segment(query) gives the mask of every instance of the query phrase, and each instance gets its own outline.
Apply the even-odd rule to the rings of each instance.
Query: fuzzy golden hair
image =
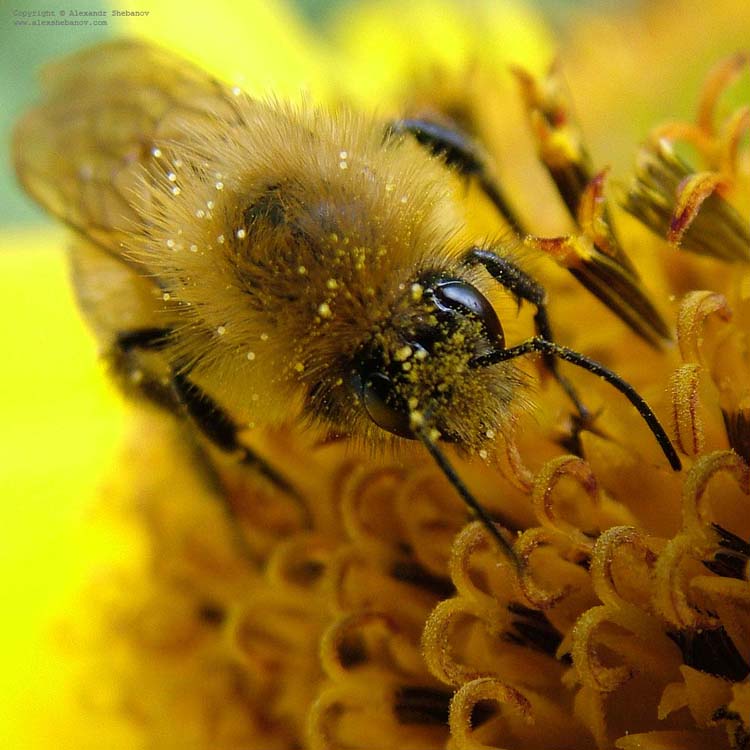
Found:
[[[430,307],[419,299],[419,279],[430,273],[469,282],[486,295],[490,281],[486,273],[461,267],[460,258],[468,246],[449,170],[409,137],[388,135],[383,122],[342,109],[335,111],[254,99],[225,86],[167,52],[139,43],[120,41],[82,53],[52,70],[46,100],[18,126],[15,148],[17,171],[28,192],[79,234],[73,257],[79,297],[106,350],[126,329],[153,327],[171,331],[157,357],[143,355],[142,366],[164,380],[170,371],[184,371],[242,424],[288,420],[290,416],[321,425],[324,430],[374,441],[392,438],[369,419],[351,385],[358,351],[374,341],[388,366],[404,355],[404,330],[430,317]],[[483,332],[470,320],[448,336],[428,359],[406,363],[400,396],[416,411],[429,412],[468,448],[479,446],[486,432],[501,430],[522,380],[510,362],[476,370],[469,367]]]

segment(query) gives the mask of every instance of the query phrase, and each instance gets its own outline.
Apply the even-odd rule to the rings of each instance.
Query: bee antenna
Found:
[[[414,431],[415,436],[421,441],[444,474],[456,490],[464,502],[474,513],[489,533],[496,541],[505,555],[510,559],[516,571],[520,569],[521,563],[511,545],[499,531],[489,514],[469,490],[460,478],[455,470],[437,444],[427,433],[426,429],[423,427]]]
[[[645,401],[632,386],[602,364],[568,348],[539,337],[535,337],[510,348],[497,348],[489,354],[479,357],[472,361],[472,367],[483,367],[534,353],[540,353],[556,357],[589,371],[611,384],[624,395],[637,410],[652,432],[673,470],[678,471],[683,467],[674,447],[657,417]]]

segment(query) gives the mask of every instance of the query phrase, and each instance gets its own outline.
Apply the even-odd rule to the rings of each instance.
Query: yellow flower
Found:
[[[195,448],[182,423],[144,408],[101,492],[105,523],[119,522],[121,535],[70,536],[70,545],[86,540],[79,557],[107,559],[108,570],[63,601],[70,609],[59,632],[72,659],[52,672],[60,687],[67,719],[51,724],[70,747],[245,748],[495,748],[746,749],[750,732],[750,524],[746,510],[750,488],[750,398],[747,390],[750,164],[744,141],[748,110],[725,105],[733,72],[747,72],[747,57],[735,56],[708,79],[695,126],[677,116],[642,146],[633,183],[621,189],[629,218],[609,199],[605,166],[635,157],[637,145],[603,137],[635,127],[598,62],[614,65],[618,35],[638,18],[580,20],[571,59],[571,92],[543,73],[549,60],[548,33],[521,7],[478,4],[483,22],[452,5],[419,6],[397,16],[387,2],[346,14],[334,23],[339,48],[318,49],[294,18],[247,5],[259,46],[254,51],[217,5],[209,44],[192,44],[183,11],[164,1],[149,32],[234,80],[237,68],[250,69],[248,85],[293,95],[305,84],[321,99],[346,97],[390,115],[402,109],[455,119],[482,141],[508,201],[504,224],[521,227],[546,286],[557,340],[601,361],[636,387],[660,415],[684,461],[682,473],[672,472],[640,416],[607,384],[583,372],[570,373],[595,416],[590,424],[573,419],[563,390],[541,375],[532,408],[514,415],[514,432],[496,437],[489,457],[452,455],[459,472],[511,541],[521,567],[515,571],[479,522],[471,522],[455,490],[417,446],[394,457],[376,456],[338,441],[319,442],[291,424],[242,436],[292,483],[289,494],[215,450]],[[102,465],[110,465],[115,398],[94,378],[62,386],[70,408],[30,429],[47,473],[46,506],[74,501],[80,510]],[[20,359],[50,360],[56,379],[72,371],[64,359],[93,361],[91,346],[50,309],[57,336],[46,341],[17,334],[19,309],[38,322],[35,297],[26,294],[9,308]],[[80,560],[58,547],[16,586],[13,610],[43,621],[51,615],[28,588],[80,572]],[[93,388],[104,414],[101,451],[77,451],[79,405]],[[465,193],[469,229],[479,237],[498,235],[496,212],[474,184]],[[676,17],[659,8],[647,19],[665,40],[683,42],[701,5],[688,3]],[[31,465],[18,438],[8,482],[24,482],[12,497],[35,496]],[[521,341],[534,326],[527,310],[515,322],[510,301],[498,293],[509,341]],[[55,745],[55,729],[15,729],[18,747]],[[642,74],[656,53],[645,39],[624,68]],[[508,47],[526,101],[526,118],[498,48]],[[16,377],[3,390],[28,397],[49,392],[46,382],[19,383]],[[44,507],[28,519],[32,539],[44,547]],[[686,160],[671,154],[685,136],[699,149]],[[373,61],[378,37],[401,40]],[[59,303],[35,276],[38,299]],[[593,27],[600,38],[592,51],[584,31]],[[7,661],[7,674],[23,671],[17,661]],[[683,88],[678,64],[670,74]]]

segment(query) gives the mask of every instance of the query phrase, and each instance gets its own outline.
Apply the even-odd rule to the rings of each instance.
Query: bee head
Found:
[[[415,439],[415,427],[424,420],[439,431],[442,441],[472,443],[471,433],[496,421],[491,414],[477,414],[489,400],[496,402],[490,413],[498,407],[492,384],[473,363],[486,354],[504,346],[504,333],[496,312],[485,296],[470,282],[441,273],[428,273],[412,285],[402,306],[379,332],[358,351],[355,361],[352,386],[369,418],[383,430],[407,439]]]

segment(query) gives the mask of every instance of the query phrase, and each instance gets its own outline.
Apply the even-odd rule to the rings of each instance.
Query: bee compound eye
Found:
[[[505,342],[503,329],[496,312],[485,296],[469,283],[458,280],[444,280],[435,284],[432,289],[433,300],[441,311],[454,315],[467,315],[477,318],[481,323],[491,341],[503,347]]]
[[[374,373],[369,375],[364,379],[362,387],[362,401],[370,419],[381,428],[393,434],[410,439],[415,439],[410,424],[409,411],[405,402],[395,393],[392,380],[383,373]]]

